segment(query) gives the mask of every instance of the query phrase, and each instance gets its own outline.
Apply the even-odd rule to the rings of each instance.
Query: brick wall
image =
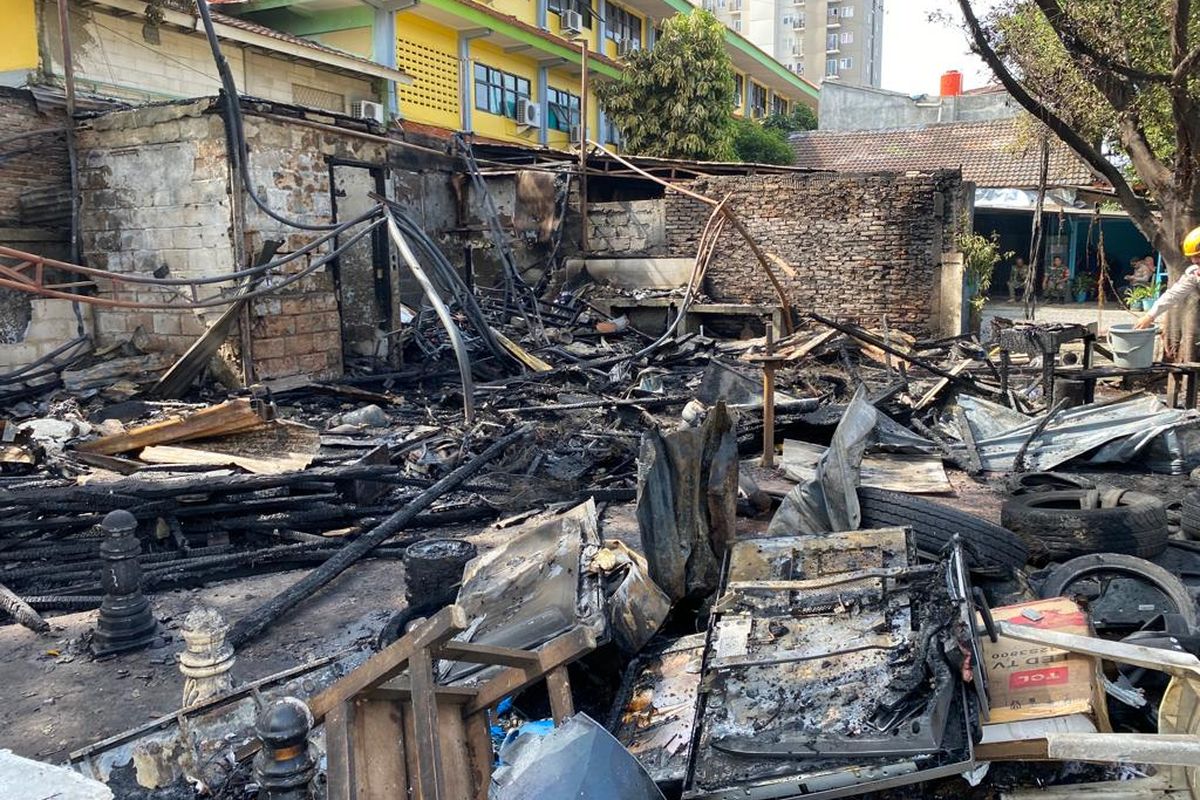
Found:
[[[325,225],[335,220],[331,182],[331,162],[384,167],[387,163],[388,145],[368,138],[250,115],[246,119],[246,138],[253,155],[249,162],[252,179],[261,197],[273,210],[304,224]],[[255,302],[251,309],[254,357],[257,371],[262,378],[296,374],[341,375],[343,359],[342,326],[332,263],[275,295]],[[309,232],[287,227],[263,213],[251,200],[245,204],[245,236],[249,252],[257,253],[266,239],[283,240],[282,253],[294,251],[322,235],[318,232]],[[293,274],[306,268],[310,260],[302,258],[288,265],[282,274]],[[327,243],[312,253],[312,259],[331,251]],[[375,265],[393,271],[393,286],[396,280],[393,265]],[[355,215],[341,211],[340,219]],[[353,318],[355,309],[344,310]]]
[[[68,160],[63,137],[59,136],[41,136],[9,142],[0,148],[4,158],[0,163],[0,227],[22,225],[20,198],[27,193],[55,191],[69,192],[69,173]],[[5,138],[24,132],[63,126],[65,122],[65,114],[58,110],[42,112],[37,109],[31,94],[25,91],[0,87],[0,136]]]
[[[90,127],[80,130],[81,244],[86,260],[92,266],[114,272],[150,276],[157,270],[173,278],[202,278],[228,273],[235,269],[231,235],[232,216],[221,118],[207,113],[208,100],[105,114],[92,120]],[[198,314],[189,310],[157,310],[96,307],[95,318],[100,342],[122,338],[141,328],[154,348],[182,353],[223,310],[217,307]],[[147,303],[168,303],[191,299],[185,286],[178,289],[106,282],[100,285],[101,296]],[[200,286],[197,299],[210,299],[233,285],[227,282]]]
[[[686,187],[716,199],[732,193],[730,202],[762,249],[787,263],[775,270],[798,313],[810,310],[874,325],[886,313],[889,324],[916,333],[934,330],[935,273],[942,253],[951,249],[955,224],[962,212],[962,183],[957,171],[920,174],[796,174],[753,176],[724,176],[696,179]],[[776,296],[757,259],[733,226],[727,224],[706,275],[705,290],[716,302],[749,303],[777,303]],[[711,208],[671,192],[665,200],[668,249],[671,256],[694,257],[699,236]]]
[[[666,253],[666,237],[663,200],[648,200],[588,203],[588,242],[590,255],[601,257],[660,256]]]

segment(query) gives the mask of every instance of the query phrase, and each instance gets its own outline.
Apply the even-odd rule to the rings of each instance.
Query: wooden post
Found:
[[[774,354],[773,325],[769,319],[765,324],[765,358],[763,362],[763,452],[761,463],[763,467],[774,468],[774,452],[775,442],[774,427],[775,405],[775,363],[772,359]]]

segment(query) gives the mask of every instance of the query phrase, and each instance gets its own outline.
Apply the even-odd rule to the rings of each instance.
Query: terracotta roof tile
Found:
[[[979,122],[940,123],[921,128],[868,131],[817,131],[793,134],[790,141],[795,153],[795,167],[844,172],[903,172],[916,170],[961,169],[965,181],[973,181],[979,188],[1030,188],[1038,185],[1040,164],[1037,145],[1024,142],[1017,118]],[[1061,142],[1052,139],[1049,175],[1050,186],[1091,186],[1097,181],[1086,165]]]

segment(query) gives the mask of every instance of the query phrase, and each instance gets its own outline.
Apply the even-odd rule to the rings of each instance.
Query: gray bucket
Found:
[[[1117,324],[1110,327],[1109,331],[1110,343],[1115,365],[1119,367],[1136,368],[1148,367],[1153,363],[1155,338],[1159,329],[1155,326],[1142,330],[1136,330],[1132,324]]]

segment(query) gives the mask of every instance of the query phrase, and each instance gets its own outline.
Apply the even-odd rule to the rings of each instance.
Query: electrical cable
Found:
[[[385,222],[382,218],[373,222],[340,245],[336,249],[314,261],[303,270],[274,285],[237,295],[190,303],[149,303],[133,301],[106,300],[103,305],[114,307],[177,310],[189,310],[218,307],[244,300],[267,296],[308,276],[335,258]],[[0,278],[0,286],[23,292],[49,297],[88,302],[83,296],[38,287],[31,284]]]
[[[305,230],[333,230],[337,224],[312,224],[290,219],[274,211],[255,192],[248,167],[248,151],[244,137],[244,123],[241,112],[240,98],[227,61],[222,53],[207,0],[195,0],[223,88],[222,94],[226,108],[225,123],[229,153],[235,167],[243,182],[243,190],[267,216],[287,226]]]
[[[310,243],[286,255],[266,263],[235,272],[199,278],[161,278],[117,273],[70,264],[47,259],[43,262],[46,266],[89,276],[99,277],[119,283],[158,286],[190,286],[225,282],[260,275],[292,261],[310,252],[326,242],[353,227],[366,221],[379,213],[377,209],[373,208],[356,217],[343,223],[336,228]],[[1,251],[0,256],[6,256]]]

